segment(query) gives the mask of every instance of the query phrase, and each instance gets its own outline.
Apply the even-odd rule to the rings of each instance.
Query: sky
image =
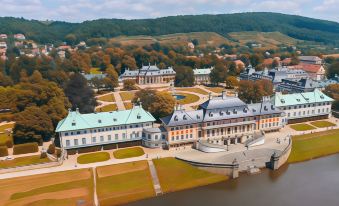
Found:
[[[335,21],[339,23],[339,0],[0,0],[0,5],[1,9],[0,16],[4,16],[23,17],[27,19],[46,20],[58,20],[72,22],[81,22],[86,20],[90,20],[102,18],[111,18],[130,19],[153,18],[167,16],[199,14],[220,14],[229,13],[252,12],[264,11],[265,12],[276,12],[288,14],[293,14],[315,18]]]

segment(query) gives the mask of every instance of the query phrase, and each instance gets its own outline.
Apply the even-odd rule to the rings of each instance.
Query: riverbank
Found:
[[[334,129],[336,130],[331,130],[320,132],[309,134],[294,136],[292,138],[292,150],[289,158],[287,163],[293,163],[310,160],[312,159],[321,157],[337,153],[339,153],[339,129]]]

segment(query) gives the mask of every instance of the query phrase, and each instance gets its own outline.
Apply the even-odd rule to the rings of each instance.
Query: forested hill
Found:
[[[255,13],[221,14],[219,15],[193,15],[166,17],[154,19],[127,20],[117,19],[102,19],[78,23],[56,22],[48,24],[38,21],[7,17],[0,18],[0,33],[23,33],[29,38],[37,41],[41,43],[63,41],[67,35],[74,34],[78,40],[85,40],[95,37],[113,37],[123,35],[160,35],[177,33],[196,32],[208,31],[209,32],[215,32],[224,36],[228,37],[227,33],[231,32],[252,31],[266,32],[277,31],[297,39],[313,41],[339,45],[339,23],[328,21],[315,19],[292,15],[288,15],[276,13],[267,13],[259,12]]]

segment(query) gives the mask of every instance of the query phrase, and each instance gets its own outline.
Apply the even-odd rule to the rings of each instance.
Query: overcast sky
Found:
[[[152,18],[177,15],[198,14],[210,14],[233,13],[258,11],[273,12],[277,12],[289,14],[295,14],[315,18],[331,20],[339,22],[339,0],[0,0],[0,7],[1,9],[0,16],[7,16],[22,17],[30,19],[47,20],[58,20],[74,22],[81,22],[86,20],[90,20],[102,18],[118,18],[129,19]]]

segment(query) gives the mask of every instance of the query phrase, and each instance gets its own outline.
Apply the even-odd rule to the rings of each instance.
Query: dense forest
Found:
[[[297,39],[312,41],[335,45],[339,45],[339,23],[328,21],[309,18],[299,16],[274,13],[259,12],[255,13],[221,14],[219,15],[193,15],[166,17],[154,19],[126,20],[120,19],[102,19],[91,21],[87,21],[80,23],[54,22],[48,24],[35,20],[29,20],[17,18],[7,17],[0,18],[0,33],[24,33],[28,38],[41,43],[54,43],[67,40],[70,36],[74,38],[78,41],[104,37],[108,38],[123,35],[150,35],[152,36],[176,33],[199,32],[207,31],[217,33],[227,37],[229,32],[253,31],[268,32],[277,31]]]

